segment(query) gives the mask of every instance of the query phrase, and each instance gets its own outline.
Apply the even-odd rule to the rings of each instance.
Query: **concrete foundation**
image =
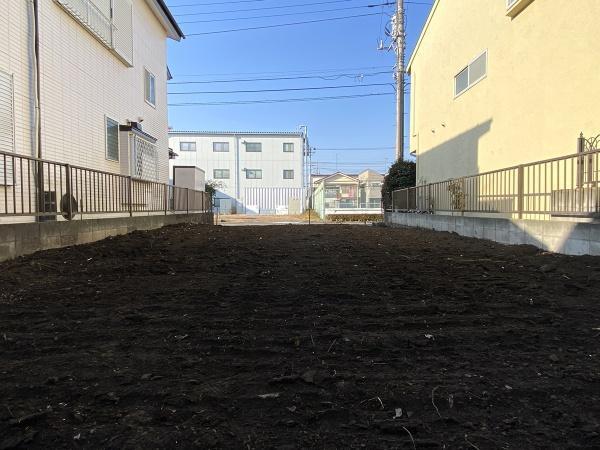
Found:
[[[181,214],[92,219],[76,221],[65,221],[34,223],[0,224],[0,262],[42,250],[94,242],[105,238],[129,233],[136,230],[148,230],[179,223],[190,223],[213,224],[213,213],[201,213],[197,214]]]
[[[390,226],[404,226],[457,233],[462,236],[489,240],[504,244],[517,245],[532,245],[544,250],[569,255],[589,255],[600,256],[600,223],[586,223],[567,221],[545,221],[521,220],[498,218],[484,218],[404,213],[396,212],[385,212],[385,223]]]

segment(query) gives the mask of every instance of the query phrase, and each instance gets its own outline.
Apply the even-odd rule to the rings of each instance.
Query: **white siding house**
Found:
[[[0,14],[0,150],[163,182],[168,182],[167,54],[166,38],[179,40],[184,36],[162,0],[5,0],[0,2],[2,10]],[[36,33],[39,38],[39,50],[36,58]],[[36,104],[39,91],[39,115]],[[38,122],[41,139],[38,146]]]
[[[205,171],[207,181],[215,181],[222,184],[217,193],[215,205],[221,213],[264,214],[291,214],[303,212],[305,193],[306,138],[302,132],[220,132],[174,131],[170,134],[170,147],[178,156],[171,162],[171,166],[195,166]]]

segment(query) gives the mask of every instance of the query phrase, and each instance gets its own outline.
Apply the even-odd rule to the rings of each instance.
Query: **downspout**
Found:
[[[40,60],[39,31],[39,0],[33,0],[34,46],[34,56],[33,60],[34,68],[35,97],[34,101],[35,109],[35,146],[34,153],[36,158],[41,159],[42,157],[41,113]],[[38,214],[44,210],[44,193],[43,189],[44,185],[43,167],[43,163],[38,162],[37,167],[36,180],[37,202],[37,208]],[[37,215],[35,219],[39,222],[43,221],[42,215]]]
[[[34,57],[35,89],[35,97],[34,101],[35,107],[35,128],[36,135],[35,156],[40,159],[42,158],[41,129],[41,110],[40,99],[41,95],[40,78],[41,80],[40,71],[40,62],[39,39],[39,0],[33,0],[34,37]]]

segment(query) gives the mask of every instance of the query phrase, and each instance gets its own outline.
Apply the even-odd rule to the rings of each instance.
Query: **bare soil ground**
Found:
[[[511,247],[440,233],[379,227],[318,225],[306,226],[216,227],[183,225],[108,239],[94,244],[44,252],[0,265],[0,448],[83,448],[376,449],[600,449],[600,258],[546,255],[530,247]]]

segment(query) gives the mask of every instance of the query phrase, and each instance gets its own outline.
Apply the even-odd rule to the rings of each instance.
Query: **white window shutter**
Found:
[[[113,0],[113,22],[114,26],[113,43],[113,47],[116,52],[130,64],[133,65],[133,36],[132,5],[129,0]]]

